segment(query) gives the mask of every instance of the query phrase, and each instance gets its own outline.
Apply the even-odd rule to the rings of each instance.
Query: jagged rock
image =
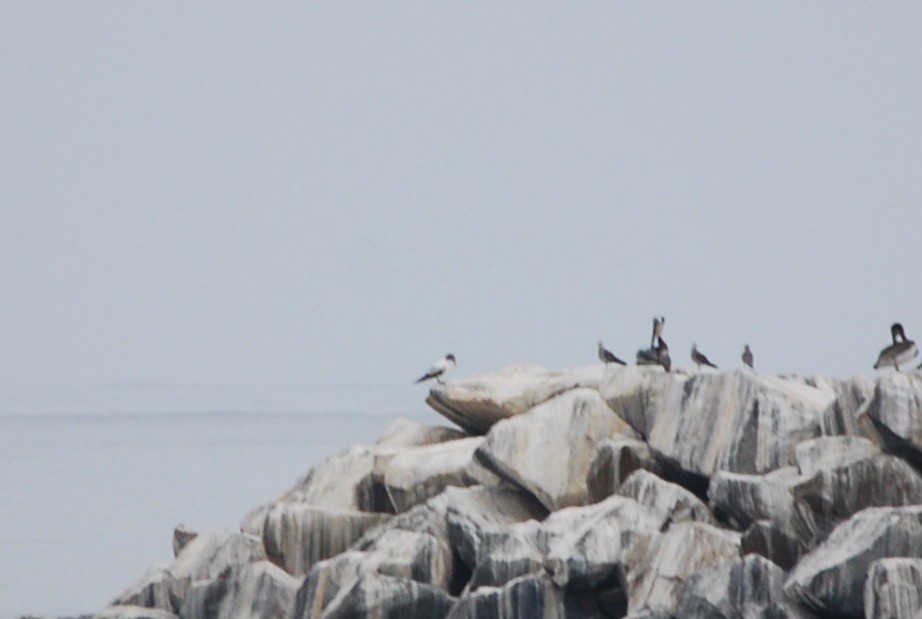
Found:
[[[709,500],[715,512],[719,512],[737,529],[744,530],[757,520],[768,520],[785,532],[790,532],[792,528],[793,497],[790,492],[790,488],[803,479],[795,467],[785,467],[763,475],[750,475],[720,471],[712,477],[708,491]]]
[[[833,468],[817,470],[811,477],[792,486],[791,493],[794,498],[794,528],[797,536],[811,548],[827,536],[836,525],[865,508],[922,504],[922,479],[908,463],[894,456],[884,455],[872,455]]]
[[[677,617],[705,617],[712,619],[747,617],[800,618],[809,616],[788,598],[783,589],[785,573],[779,566],[758,555],[747,555],[697,572],[687,579],[678,594]]]
[[[472,433],[484,434],[498,421],[520,414],[566,391],[581,387],[597,389],[602,379],[604,369],[601,365],[569,370],[553,371],[534,365],[519,365],[506,368],[496,372],[471,377],[461,381],[450,381],[432,388],[426,401],[431,407],[454,423]]]
[[[407,579],[388,576],[370,570],[359,570],[358,574],[339,574],[340,581],[336,583],[309,577],[298,591],[292,615],[293,619],[343,619],[357,617],[368,619],[382,619],[392,617],[425,617],[440,618],[446,616],[456,600],[438,588]],[[332,586],[336,594],[330,596],[328,586]]]
[[[478,555],[478,563],[471,579],[471,590],[483,586],[503,586],[509,581],[520,576],[546,571],[558,586],[573,586],[584,589],[592,588],[606,580],[616,578],[616,571],[627,549],[659,532],[667,516],[641,505],[632,499],[614,496],[591,506],[566,508],[553,513],[542,523],[531,521],[509,526],[502,530],[486,533],[482,537]]]
[[[693,494],[679,485],[665,481],[656,475],[640,468],[630,475],[619,488],[618,495],[633,499],[642,505],[666,515],[671,523],[693,520],[714,524],[714,518],[707,506]]]
[[[893,558],[891,559],[882,559],[871,564],[864,591],[864,615],[866,619],[896,619],[912,617],[922,617],[922,558]]]
[[[293,604],[295,596],[301,582],[266,560],[228,568],[215,578],[198,584],[192,588],[183,605],[181,616],[199,619],[272,619],[286,616]]]
[[[600,391],[609,406],[647,439],[653,452],[688,473],[709,477],[719,470],[751,474],[764,473],[794,463],[794,447],[803,440],[820,435],[819,418],[834,399],[834,394],[796,381],[745,371],[702,373],[687,378],[675,373],[668,374],[642,367],[630,367],[611,375]]]
[[[292,575],[303,575],[310,571],[312,564],[343,552],[363,535],[365,531],[386,522],[391,516],[385,514],[367,513],[352,511],[328,509],[301,503],[281,503],[274,506],[268,513],[265,519],[263,534],[263,542],[268,559]]]
[[[404,449],[390,459],[384,474],[384,482],[389,497],[397,512],[402,512],[440,493],[448,486],[468,486],[476,484],[477,480],[468,474],[468,468],[475,451],[485,440],[481,437],[456,440],[439,444]]]
[[[818,612],[845,617],[861,617],[863,613],[863,590],[870,565],[876,560],[889,557],[922,557],[922,506],[902,507],[869,508],[858,513],[835,528],[827,539],[801,559],[790,573],[785,585],[785,591]]]
[[[741,554],[745,555],[754,553],[767,558],[785,571],[790,570],[796,563],[802,553],[802,545],[797,538],[766,520],[760,520],[752,523],[744,533],[741,539]]]
[[[133,606],[154,609],[160,609],[173,613],[177,613],[182,605],[190,585],[190,578],[175,578],[167,568],[156,566],[151,568],[137,581],[130,585],[112,602],[112,606]]]
[[[820,419],[821,433],[825,436],[858,436],[870,439],[876,444],[880,444],[879,437],[870,420],[866,415],[861,413],[863,407],[873,394],[875,383],[872,378],[865,376],[856,376],[848,380],[841,380],[829,377],[815,376],[804,380],[807,384],[834,394],[835,399],[823,412]]]
[[[880,448],[868,439],[855,436],[836,436],[832,437],[822,437],[801,442],[795,449],[795,458],[800,474],[806,476],[811,476],[819,471],[843,466],[881,453]]]
[[[465,564],[472,570],[478,565],[481,540],[485,534],[499,532],[509,525],[529,520],[542,520],[547,514],[547,510],[531,495],[518,488],[507,486],[494,487],[449,488],[444,492],[447,502],[446,515],[451,544]]]
[[[484,443],[476,452],[476,457],[489,469],[523,487],[533,494],[550,510],[589,503],[586,478],[596,444],[616,434],[631,436],[635,433],[611,411],[595,390],[579,388],[571,390],[536,407],[526,413],[496,424],[490,431]]]
[[[139,606],[127,605],[117,605],[106,608],[99,612],[93,615],[93,619],[178,619],[177,615],[171,612],[157,608],[148,608]]]
[[[590,502],[596,502],[615,494],[627,477],[637,469],[646,469],[659,476],[661,468],[651,453],[648,445],[642,441],[625,437],[617,437],[600,442],[587,473],[587,485]]]
[[[873,395],[867,402],[861,412],[868,415],[881,435],[888,451],[909,459],[916,467],[922,467],[922,373],[889,373],[878,378]]]
[[[646,543],[636,544],[627,551],[621,576],[623,588],[627,595],[629,612],[633,613],[649,609],[673,613],[676,607],[678,592],[684,582],[692,575],[700,570],[739,557],[740,534],[699,522],[684,522],[671,526],[664,534],[654,536]]]
[[[453,556],[450,546],[443,540],[430,534],[391,528],[367,543],[355,545],[352,550],[362,552],[365,556],[361,558],[363,569],[369,569],[382,574],[401,577],[436,586],[447,591],[452,581],[453,569]]]
[[[207,531],[199,534],[186,545],[169,569],[169,571],[174,579],[188,578],[192,581],[210,579],[215,577],[227,568],[263,560],[267,557],[260,538],[249,534],[230,531]]]
[[[390,424],[382,435],[375,441],[373,450],[378,451],[393,448],[430,445],[466,438],[467,434],[457,429],[443,426],[430,426],[418,421],[400,417]]]
[[[184,547],[199,534],[197,532],[181,524],[174,529],[173,538],[173,547],[174,557],[178,556]]]
[[[564,593],[547,576],[543,575],[527,575],[512,580],[503,587],[482,587],[459,598],[448,615],[449,619],[562,619],[566,618]]]

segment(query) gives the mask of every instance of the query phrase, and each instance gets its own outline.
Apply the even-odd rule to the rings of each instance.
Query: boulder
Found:
[[[796,467],[785,467],[764,475],[741,474],[722,471],[715,474],[711,480],[708,491],[709,500],[713,510],[732,524],[737,529],[744,530],[754,522],[760,520],[767,520],[785,532],[792,532],[793,497],[789,489],[803,479]]]
[[[162,609],[128,605],[117,605],[108,607],[93,615],[93,619],[178,619],[178,615]]]
[[[191,529],[180,523],[174,530],[173,537],[173,549],[174,557],[178,556],[184,547],[193,539],[198,535],[198,532]]]
[[[762,474],[794,463],[794,447],[801,441],[820,435],[820,415],[835,400],[832,392],[815,388],[799,381],[745,371],[704,373],[686,377],[674,373],[668,374],[644,368],[630,367],[616,373],[602,386],[601,393],[611,408],[647,439],[653,452],[687,473],[710,477],[720,470],[749,474]]]
[[[871,455],[831,468],[818,470],[807,479],[799,482],[791,487],[791,493],[794,499],[794,528],[797,535],[808,547],[812,547],[827,536],[835,526],[865,508],[922,504],[922,478],[905,460],[889,455]]]
[[[796,537],[777,526],[766,520],[760,520],[752,523],[744,533],[741,539],[741,555],[757,554],[766,558],[786,571],[791,569],[796,563],[802,553],[802,545]]]
[[[672,526],[664,534],[654,536],[646,543],[636,544],[628,550],[623,559],[624,564],[621,578],[628,601],[628,610],[632,613],[643,611],[648,609],[674,613],[678,602],[678,594],[684,582],[695,573],[706,568],[739,557],[740,537],[738,533],[720,529],[702,522],[683,522]]]
[[[301,582],[266,560],[241,566],[230,567],[213,579],[202,582],[193,587],[186,599],[181,613],[182,617],[194,617],[198,619],[271,619],[287,616]]]
[[[183,603],[190,585],[190,578],[175,578],[167,568],[156,566],[151,568],[138,580],[130,585],[112,602],[112,606],[139,607],[151,609],[159,609],[173,613],[178,613]]]
[[[519,577],[529,575],[539,575],[544,571],[546,552],[546,547],[541,543],[541,524],[532,520],[512,525],[499,530],[486,531],[481,534],[479,547],[477,551],[477,561],[466,589],[472,591],[484,587],[503,587],[509,582]]]
[[[421,422],[403,417],[400,417],[390,424],[385,431],[374,443],[373,450],[377,452],[387,449],[436,444],[466,438],[467,434],[457,429],[443,426],[430,426]]]
[[[740,617],[772,617],[785,618],[808,617],[806,613],[788,598],[783,589],[785,573],[780,567],[760,555],[747,555],[697,572],[686,580],[678,595],[678,604],[675,613],[677,617],[706,617],[710,619],[734,619]]]
[[[544,574],[522,576],[512,580],[502,587],[482,587],[459,598],[448,615],[449,619],[566,619],[564,592],[559,588]]]
[[[692,520],[715,524],[714,518],[707,506],[691,492],[678,485],[664,480],[646,470],[638,469],[629,476],[619,488],[617,495],[633,499],[642,505],[650,508],[667,516],[670,523]]]
[[[878,559],[893,557],[922,557],[922,506],[867,508],[836,527],[825,541],[803,557],[790,573],[785,585],[785,591],[818,612],[834,616],[849,617],[862,617],[864,610],[863,592],[869,568]]]
[[[356,551],[365,554],[360,558],[361,568],[392,576],[396,576],[435,586],[447,591],[451,585],[453,574],[453,557],[451,548],[444,540],[431,534],[399,529],[389,529],[374,539],[354,546],[351,555],[357,558]]]
[[[825,436],[857,436],[869,439],[877,445],[880,439],[870,419],[861,410],[874,393],[875,380],[866,376],[856,376],[848,380],[842,380],[829,377],[816,376],[806,379],[806,383],[819,389],[834,393],[835,400],[823,411],[820,420],[821,433]]]
[[[878,378],[873,395],[867,402],[861,412],[869,417],[878,431],[888,451],[909,459],[917,467],[922,467],[922,373],[893,373],[884,375]]]
[[[440,589],[411,580],[385,575],[369,570],[359,570],[358,574],[339,574],[340,581],[336,583],[319,580],[309,577],[298,592],[291,618],[296,619],[343,619],[357,617],[368,619],[381,619],[393,617],[425,617],[440,618],[446,616],[456,600]],[[328,585],[334,585],[335,595],[330,596]]]
[[[801,442],[795,449],[795,459],[800,474],[809,477],[822,470],[827,470],[846,465],[882,453],[878,446],[866,438],[854,436],[836,436],[832,437],[822,437]]]
[[[648,445],[642,441],[621,436],[601,441],[598,446],[587,473],[587,486],[590,502],[600,501],[616,493],[624,481],[630,474],[639,469],[646,469],[659,476],[661,469],[651,452]]]
[[[870,567],[864,591],[864,615],[866,619],[898,619],[906,617],[922,617],[922,558],[890,558],[876,561]]]
[[[477,480],[470,476],[468,471],[474,452],[485,440],[481,437],[474,437],[438,444],[418,447],[406,448],[390,458],[384,473],[384,483],[389,497],[397,512],[402,512],[440,493],[448,486],[468,486],[476,484]]]
[[[488,469],[528,490],[551,511],[562,507],[587,504],[589,500],[586,478],[597,443],[618,434],[634,437],[635,433],[611,411],[595,389],[573,389],[534,408],[526,413],[497,423],[489,432],[484,443],[476,452],[476,456]]]
[[[552,371],[533,365],[517,365],[487,374],[470,377],[461,381],[450,381],[432,388],[426,401],[435,410],[467,431],[476,434],[484,434],[498,421],[523,413],[540,404],[569,390],[581,387],[597,389],[603,377],[604,367],[600,365],[570,370]]]
[[[266,559],[261,538],[249,534],[231,531],[207,531],[199,534],[185,546],[168,570],[174,580],[188,579],[192,581],[212,579],[229,567],[235,567]]]
[[[279,503],[270,509],[264,521],[263,542],[268,559],[292,575],[303,575],[310,571],[313,564],[343,552],[359,539],[366,531],[387,521],[391,516],[384,514],[329,509],[301,503]]]

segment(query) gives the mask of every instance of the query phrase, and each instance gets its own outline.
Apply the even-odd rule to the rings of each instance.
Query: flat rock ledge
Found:
[[[460,619],[745,617],[921,617],[922,601],[922,372],[886,373],[841,380],[826,377],[772,376],[749,372],[665,373],[660,367],[595,366],[557,371],[522,365],[433,387],[426,401],[457,428],[397,419],[373,445],[353,446],[312,466],[295,484],[246,514],[238,530],[203,531],[180,525],[164,545],[175,550],[173,562],[151,568],[95,615],[107,618],[231,618],[450,617]]]

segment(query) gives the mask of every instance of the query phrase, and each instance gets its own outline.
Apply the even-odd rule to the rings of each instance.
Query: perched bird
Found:
[[[662,335],[665,323],[665,319],[664,316],[654,316],[653,321],[653,328],[651,340],[650,348],[653,349],[658,338],[660,338]]]
[[[753,368],[753,355],[748,344],[745,344],[744,350],[741,357],[744,364],[748,366],[749,368]]]
[[[600,360],[604,363],[613,363],[622,365],[626,365],[626,363],[620,359],[611,352],[603,347],[603,343],[599,340],[598,347],[598,353]]]
[[[708,360],[708,359],[705,355],[698,351],[696,344],[693,343],[691,354],[691,358],[694,363],[698,366],[699,372],[701,365],[705,365],[715,369],[718,367]]]
[[[874,370],[891,365],[899,372],[899,364],[908,362],[915,358],[918,353],[918,349],[913,340],[907,340],[903,327],[900,323],[894,323],[891,327],[892,344],[881,351],[877,361],[874,366]]]
[[[658,337],[658,344],[656,348],[656,353],[658,362],[664,369],[667,373],[671,371],[671,358],[669,354],[668,346],[662,337]]]
[[[434,378],[441,384],[443,383],[442,377],[456,366],[456,361],[454,355],[450,353],[434,364],[427,371],[423,376],[416,380],[416,384]]]
[[[659,357],[656,348],[652,347],[651,348],[638,350],[636,354],[636,365],[659,365]]]

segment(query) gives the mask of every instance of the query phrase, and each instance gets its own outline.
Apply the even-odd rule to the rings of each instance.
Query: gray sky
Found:
[[[0,28],[0,383],[287,383],[407,385],[408,400],[418,404],[423,391],[408,384],[446,351],[458,355],[458,376],[526,361],[557,367],[594,363],[597,339],[627,358],[648,341],[651,316],[662,312],[674,360],[686,366],[692,340],[717,364],[737,368],[743,343],[750,342],[762,370],[838,374],[869,373],[893,320],[903,320],[910,337],[922,338],[918,240],[922,224],[922,5],[915,3],[605,3],[296,3],[272,6],[228,3],[5,3]]]

